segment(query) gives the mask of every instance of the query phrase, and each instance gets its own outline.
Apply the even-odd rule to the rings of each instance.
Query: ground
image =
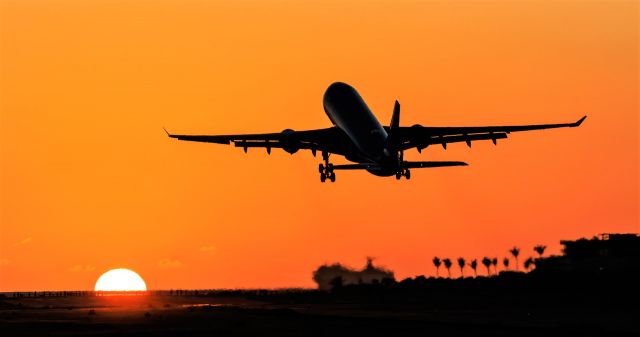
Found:
[[[425,334],[514,336],[599,336],[638,335],[640,331],[635,321],[640,315],[637,306],[627,308],[608,296],[556,296],[475,294],[454,293],[444,294],[424,293],[414,299],[405,297],[377,299],[375,293],[359,293],[355,296],[339,295],[308,290],[267,292],[221,292],[213,294],[172,294],[165,292],[134,296],[80,296],[3,298],[0,303],[0,329],[4,336],[197,336],[335,336],[341,335],[412,336]]]

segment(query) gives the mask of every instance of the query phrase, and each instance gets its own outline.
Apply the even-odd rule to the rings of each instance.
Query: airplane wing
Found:
[[[497,139],[505,139],[510,132],[515,132],[580,126],[587,116],[585,116],[573,123],[555,124],[521,125],[513,126],[491,126],[469,127],[425,127],[418,125],[407,127],[387,128],[393,133],[393,137],[398,142],[396,146],[397,150],[406,150],[415,147],[420,151],[430,145],[435,144],[441,144],[445,150],[448,143],[461,142],[466,142],[470,148],[472,141],[481,140],[492,140],[496,145]]]
[[[315,156],[316,151],[323,151],[336,154],[345,154],[347,150],[344,145],[349,143],[344,141],[345,133],[336,127],[322,129],[298,131],[287,129],[278,133],[248,134],[226,135],[198,135],[176,134],[169,133],[165,128],[165,131],[169,137],[185,141],[203,142],[229,145],[233,143],[235,147],[242,147],[246,153],[248,148],[266,148],[268,154],[270,154],[272,148],[280,148],[292,154],[302,149],[311,150]]]

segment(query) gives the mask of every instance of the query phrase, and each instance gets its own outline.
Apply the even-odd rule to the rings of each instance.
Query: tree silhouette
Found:
[[[487,257],[483,257],[482,262],[482,264],[486,267],[487,271],[487,274],[489,277],[490,273],[491,259]]]
[[[527,270],[527,271],[535,265],[533,257],[530,257],[525,260],[524,265],[525,270]]]
[[[439,277],[439,268],[441,265],[441,261],[437,256],[433,258],[433,263],[436,268],[436,277]]]
[[[464,268],[466,264],[465,258],[459,257],[457,261],[461,271],[461,278],[464,278]]]
[[[540,259],[544,253],[546,246],[544,245],[536,245],[533,249],[539,255]]]
[[[450,269],[452,265],[452,263],[450,259],[449,258],[445,258],[444,260],[443,258],[443,262],[448,273],[448,277],[451,278]]]
[[[508,272],[509,268],[510,261],[509,259],[505,257],[502,262],[503,262],[503,264],[505,268],[505,270],[507,270]]]
[[[498,261],[497,257],[494,257],[491,261],[492,266],[493,264],[494,270],[494,274],[496,275],[498,274],[497,269]]]
[[[474,273],[474,277],[477,277],[477,259],[473,259],[469,264],[469,265],[472,269]]]
[[[520,250],[518,247],[514,247],[510,250],[509,251],[515,259],[515,262],[516,270],[519,270],[518,258],[520,251]]]

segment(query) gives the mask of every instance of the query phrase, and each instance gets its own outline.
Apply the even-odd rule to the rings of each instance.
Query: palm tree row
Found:
[[[464,277],[464,269],[467,265],[473,270],[475,278],[477,275],[477,271],[478,263],[477,259],[474,259],[467,263],[467,262],[463,257],[459,257],[457,260],[458,267],[460,268],[460,273],[461,277]],[[444,264],[444,265],[447,270],[448,277],[451,278],[451,268],[453,264],[449,258],[440,259],[437,255],[432,261],[436,269],[436,277],[439,277],[439,267]],[[487,271],[487,276],[491,275],[491,267],[493,267],[493,271],[497,276],[498,259],[497,257],[491,258],[486,256],[482,258],[481,262],[485,267]],[[514,247],[508,251],[515,260],[515,269],[519,271],[519,265],[518,258],[520,254],[520,250],[518,247]],[[535,266],[535,261],[533,257],[529,257],[525,260],[523,265],[526,271],[528,271]],[[533,249],[535,253],[537,253],[539,258],[541,258],[547,247],[543,245],[536,245]],[[509,257],[504,257],[502,261],[505,270],[509,271],[510,261]]]

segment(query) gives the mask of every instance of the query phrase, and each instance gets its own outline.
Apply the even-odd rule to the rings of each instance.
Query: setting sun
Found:
[[[95,291],[146,291],[147,289],[145,282],[137,273],[128,269],[120,268],[110,270],[100,276],[95,285]]]

